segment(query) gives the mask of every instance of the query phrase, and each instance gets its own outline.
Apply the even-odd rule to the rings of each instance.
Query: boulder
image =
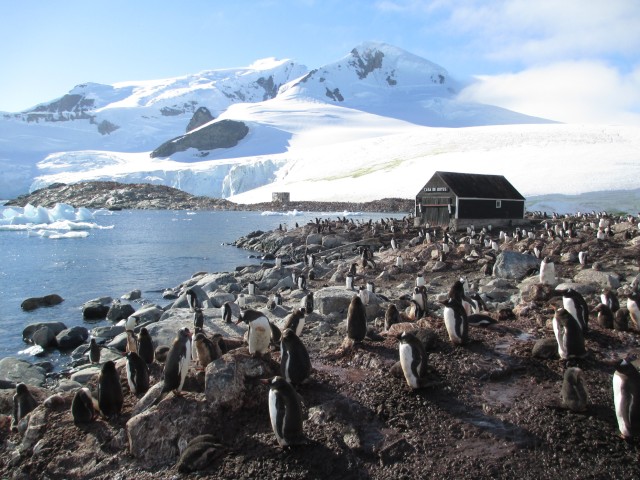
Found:
[[[34,332],[32,338],[32,342],[36,345],[46,348],[51,347],[56,345],[56,335],[53,330],[45,326],[43,326]]]
[[[91,334],[93,337],[107,339],[105,340],[110,340],[114,338],[121,333],[125,332],[125,327],[121,325],[112,325],[114,326],[97,327],[91,330]]]
[[[156,305],[150,304],[151,305],[146,305],[135,312],[135,315],[138,319],[137,325],[142,325],[148,323],[157,322],[161,317],[164,312],[164,310]]]
[[[235,302],[235,296],[231,293],[225,292],[220,290],[216,290],[216,291],[209,295],[209,300],[211,307],[216,308],[220,308],[226,302]]]
[[[108,312],[111,304],[113,300],[111,297],[102,297],[100,298],[91,300],[85,303],[82,308],[83,318],[87,320],[95,320],[102,319],[106,318]]]
[[[535,342],[532,351],[532,355],[537,358],[546,359],[553,359],[559,357],[558,350],[558,346],[557,341],[553,338],[544,338]]]
[[[354,290],[349,290],[344,287],[327,287],[314,292],[314,301],[315,309],[319,313],[325,315],[334,312],[340,312],[346,314],[348,308],[352,297],[358,293]]]
[[[330,249],[338,247],[348,243],[342,236],[336,235],[327,235],[322,238],[322,246],[327,249]]]
[[[196,285],[191,285],[190,289],[195,293],[198,300],[203,307],[204,308],[210,307],[209,297],[205,291],[200,286]],[[188,309],[189,305],[186,296],[186,288],[179,297],[173,304],[171,307],[173,309],[177,308]]]
[[[79,384],[84,385],[88,384],[92,380],[100,373],[102,367],[96,366],[88,366],[85,368],[83,368],[75,372],[71,375],[70,380]]]
[[[89,331],[85,327],[79,326],[74,326],[74,327],[64,330],[56,336],[56,340],[57,344],[60,349],[71,349],[76,347],[86,342],[89,336]]]
[[[26,299],[22,302],[21,307],[23,310],[28,311],[34,310],[38,308],[43,307],[53,306],[59,304],[64,301],[62,297],[56,294],[51,294],[43,297],[34,297]]]
[[[45,371],[42,367],[36,366],[23,360],[12,357],[6,357],[0,360],[0,380],[3,380],[15,383],[24,383],[28,385],[43,386],[45,378]]]
[[[495,277],[521,280],[539,268],[540,261],[534,256],[511,251],[502,251],[497,258],[493,270],[493,274]]]
[[[578,292],[583,296],[593,294],[599,292],[599,288],[594,284],[581,283],[569,282],[564,282],[557,285],[555,289],[561,290],[565,290],[570,288]]]
[[[142,295],[141,291],[139,289],[135,289],[130,292],[123,295],[120,297],[124,300],[131,301],[140,299]]]
[[[61,322],[41,322],[27,325],[23,331],[22,335],[25,342],[30,343],[35,343],[33,337],[34,333],[42,328],[49,330],[54,337],[59,333],[67,328],[65,324]],[[48,336],[51,334],[47,333],[46,335]],[[42,332],[40,335],[44,335]]]
[[[131,305],[127,303],[113,303],[109,309],[106,316],[107,320],[114,322],[124,319],[126,319],[130,316],[135,313],[135,309]]]
[[[306,238],[306,245],[318,244],[322,244],[323,240],[323,235],[318,233],[311,233],[313,234],[309,234]]]
[[[578,272],[574,277],[574,282],[584,284],[595,284],[602,288],[607,288],[616,289],[620,287],[619,275],[613,272],[598,271],[591,269],[585,269]]]

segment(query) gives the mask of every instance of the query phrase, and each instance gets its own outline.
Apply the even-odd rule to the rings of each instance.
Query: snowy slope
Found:
[[[456,98],[459,87],[444,68],[389,45],[366,42],[336,62],[310,71],[288,60],[265,60],[243,69],[215,70],[173,79],[105,85],[83,84],[59,99],[19,114],[7,114],[0,118],[0,198],[6,198],[56,182],[115,179],[127,183],[146,182],[167,184],[198,195],[221,196],[239,202],[269,201],[273,191],[289,191],[295,200],[368,200],[386,197],[413,197],[435,170],[504,174],[525,196],[635,189],[640,168],[640,129],[636,127],[561,125],[487,105],[463,103]],[[217,117],[212,122],[228,119],[245,122],[250,132],[233,148],[202,151],[192,149],[163,158],[151,158],[148,154],[160,144],[183,134],[194,111],[204,105]]]

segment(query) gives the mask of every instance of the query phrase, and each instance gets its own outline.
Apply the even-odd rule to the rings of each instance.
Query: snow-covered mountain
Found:
[[[238,202],[268,201],[273,191],[289,191],[295,200],[368,200],[385,197],[413,197],[435,170],[504,174],[525,196],[547,194],[578,194],[583,192],[635,189],[640,168],[640,129],[633,127],[562,125],[492,106],[458,101],[460,87],[444,68],[387,44],[368,42],[356,47],[339,61],[311,70],[290,60],[265,59],[241,69],[212,70],[172,79],[103,85],[87,83],[76,87],[63,97],[20,113],[7,113],[0,115],[0,198],[7,198],[54,183],[97,179],[166,184],[195,194],[229,198]],[[202,121],[186,131],[196,112]]]

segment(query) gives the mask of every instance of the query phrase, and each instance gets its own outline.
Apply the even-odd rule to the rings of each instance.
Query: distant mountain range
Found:
[[[112,180],[128,183],[153,183],[175,187],[193,194],[229,198],[237,202],[268,202],[273,191],[290,191],[293,200],[364,201],[387,197],[412,198],[435,170],[504,174],[524,195],[567,194],[636,188],[639,170],[640,135],[639,128],[563,125],[492,106],[459,101],[461,87],[442,66],[387,44],[365,42],[336,62],[310,70],[290,60],[265,59],[245,68],[206,71],[177,78],[106,85],[87,83],[77,86],[61,97],[22,112],[0,114],[0,198],[10,198],[57,182],[70,183],[85,180]]]

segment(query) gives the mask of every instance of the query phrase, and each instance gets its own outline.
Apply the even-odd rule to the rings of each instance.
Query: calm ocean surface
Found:
[[[0,358],[15,356],[36,362],[44,360],[59,364],[67,358],[54,351],[36,359],[25,353],[17,353],[29,347],[22,340],[22,331],[27,324],[49,321],[61,321],[68,327],[84,324],[88,329],[111,323],[106,321],[84,322],[80,306],[87,301],[102,296],[117,298],[134,289],[141,289],[143,299],[164,306],[170,302],[161,298],[161,292],[166,288],[175,287],[198,271],[218,272],[234,270],[236,266],[260,262],[249,257],[253,253],[226,244],[254,230],[271,230],[281,224],[293,228],[296,222],[302,225],[318,216],[335,219],[345,213],[298,213],[294,215],[264,215],[259,212],[120,211],[105,215],[95,215],[95,223],[107,229],[91,229],[87,237],[54,239],[30,235],[25,231],[0,231]],[[65,299],[61,305],[24,312],[20,306],[24,299],[56,293]],[[399,215],[362,213],[350,215],[355,220],[379,219]],[[140,308],[141,304],[132,301],[134,308]]]

